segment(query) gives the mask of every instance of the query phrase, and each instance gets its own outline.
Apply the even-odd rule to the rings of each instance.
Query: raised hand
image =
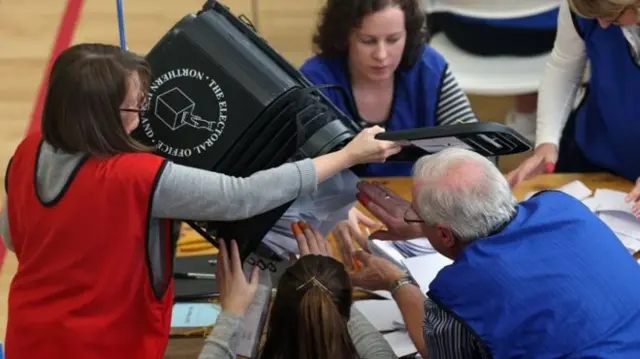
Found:
[[[216,268],[216,280],[220,296],[220,303],[223,311],[228,311],[240,315],[244,315],[248,307],[252,302],[257,290],[259,278],[258,267],[254,267],[251,274],[250,281],[247,280],[243,270],[238,248],[236,241],[231,241],[231,252],[230,255],[226,247],[225,241],[221,239],[220,241],[218,257]]]
[[[412,213],[413,217],[417,217],[411,208],[411,203],[389,189],[378,183],[362,181],[357,186],[359,192],[357,196],[358,200],[376,217],[384,224],[387,230],[378,230],[371,234],[371,238],[383,240],[404,240],[423,236],[419,223],[407,223],[405,217],[409,211]]]

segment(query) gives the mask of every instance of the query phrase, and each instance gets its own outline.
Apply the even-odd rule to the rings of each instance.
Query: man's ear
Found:
[[[452,231],[448,228],[442,225],[436,225],[436,228],[441,238],[443,243],[446,248],[453,248],[456,244],[457,241]]]

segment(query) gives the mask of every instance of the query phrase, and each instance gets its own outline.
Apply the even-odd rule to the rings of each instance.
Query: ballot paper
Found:
[[[236,355],[252,358],[257,354],[260,341],[263,331],[269,309],[272,296],[272,291],[271,287],[260,284],[253,299],[244,316],[242,333],[239,337],[239,341],[236,348]]]
[[[371,299],[369,300],[361,300],[354,302],[354,307],[379,331],[384,332],[405,329],[404,320],[397,304],[394,300],[381,300]]]
[[[323,236],[327,236],[334,227],[341,221],[348,219],[348,214],[356,202],[357,184],[360,180],[351,170],[345,170],[319,184],[317,188],[312,194],[297,198],[274,226],[263,239],[263,243],[282,258],[288,258],[291,253],[298,254],[299,250],[291,229],[293,223],[304,220],[311,226],[316,228]]]
[[[431,283],[437,276],[441,269],[453,263],[453,261],[439,253],[435,252],[430,254],[404,259],[404,265],[417,282],[423,292],[427,292]]]
[[[427,238],[418,238],[414,239],[399,241],[395,241],[391,242],[393,247],[401,254],[406,258],[417,256],[430,253],[434,253],[435,251],[429,242]]]
[[[410,337],[407,331],[403,330],[396,331],[382,335],[391,347],[397,357],[401,357],[416,353],[417,350]]]
[[[640,250],[640,221],[634,216],[632,211],[633,203],[625,202],[626,192],[600,188],[592,192],[586,185],[580,181],[574,181],[555,189],[573,196],[579,200],[602,220],[617,236],[625,247],[632,253]],[[537,192],[530,192],[524,197],[527,199]]]
[[[576,180],[555,189],[555,190],[563,192],[581,201],[591,196],[592,192],[585,184],[580,181]],[[534,195],[540,191],[531,191],[526,194],[524,199],[526,200],[530,198]]]

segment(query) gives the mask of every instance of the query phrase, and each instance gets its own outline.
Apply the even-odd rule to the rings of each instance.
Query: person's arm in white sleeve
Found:
[[[573,109],[577,91],[581,83],[587,59],[585,43],[578,33],[573,22],[568,2],[563,0],[559,10],[556,40],[549,60],[542,75],[538,98],[538,111],[537,120],[536,147],[544,143],[559,144],[562,131],[569,115]]]

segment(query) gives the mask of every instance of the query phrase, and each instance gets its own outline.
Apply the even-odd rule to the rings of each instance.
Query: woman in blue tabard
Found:
[[[640,157],[636,154],[637,142],[640,137],[640,101],[637,95],[640,84],[640,29],[638,25],[640,0],[565,0],[559,10],[557,37],[551,58],[544,73],[541,85],[538,108],[536,148],[534,154],[508,176],[512,186],[543,172],[599,172],[603,171],[612,172],[629,180],[636,181],[640,175]],[[572,107],[588,59],[591,76],[585,97],[573,112]],[[636,202],[640,194],[640,189],[637,185],[627,200]]]
[[[347,100],[338,89],[328,89],[324,92],[342,111],[365,126],[376,124],[383,125],[388,131],[476,121],[465,94],[460,90],[443,57],[426,43],[426,18],[417,0],[328,0],[324,8],[313,41],[316,53],[302,65],[301,72],[315,85],[340,85],[346,92]],[[413,163],[386,163],[379,166],[369,166],[363,171],[362,176],[409,176]],[[348,105],[352,101],[357,105],[355,109]]]
[[[347,95],[338,89],[328,88],[322,90],[337,107],[363,126],[380,125],[391,131],[477,121],[466,96],[449,70],[445,59],[426,43],[426,17],[417,0],[327,0],[322,10],[313,43],[316,55],[308,59],[301,67],[301,71],[314,85],[339,85]],[[354,248],[350,237],[354,236],[362,246],[366,245],[366,238],[359,229],[359,223],[376,228],[376,224],[354,208],[358,176],[347,170],[329,180],[312,195],[298,199],[263,242],[280,255],[297,250],[296,242],[290,234],[289,224],[301,219],[309,221],[325,236],[332,230],[339,243],[343,244],[341,253],[347,265],[352,266],[350,259]],[[413,162],[387,162],[365,167],[358,175],[363,177],[378,176],[410,176]]]

